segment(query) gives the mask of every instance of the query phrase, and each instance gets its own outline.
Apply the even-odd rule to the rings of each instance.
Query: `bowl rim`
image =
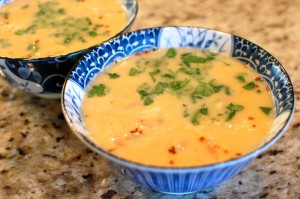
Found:
[[[84,53],[84,54],[90,51],[95,48],[99,45],[108,41],[111,39],[119,36],[127,30],[132,26],[137,16],[139,8],[138,0],[131,0],[135,2],[135,11],[133,14],[132,18],[129,19],[131,20],[128,20],[125,26],[118,32],[109,38],[104,40],[100,42],[99,41],[97,42],[93,45],[83,49],[81,49],[71,52],[58,55],[50,56],[35,58],[23,58],[19,57],[13,58],[14,57],[1,56],[0,54],[0,59],[14,60],[19,61],[30,61],[35,62],[40,61],[44,61],[56,59],[59,59],[63,57],[75,56],[79,54]],[[123,7],[126,12],[127,12],[127,9],[121,3],[121,7]],[[120,0],[117,1],[120,3]],[[129,16],[128,13],[127,14],[127,16]]]
[[[291,122],[293,115],[295,111],[295,97],[293,85],[290,77],[287,72],[283,66],[273,55],[263,48],[247,39],[233,34],[213,29],[208,28],[204,28],[196,26],[175,26],[157,26],[134,30],[120,35],[112,38],[90,49],[85,55],[89,54],[98,47],[111,43],[115,40],[119,39],[123,36],[127,36],[138,32],[155,29],[157,28],[161,29],[168,28],[181,28],[190,29],[192,28],[209,30],[215,32],[244,39],[246,41],[258,47],[259,47],[273,57],[277,62],[278,66],[281,70],[282,74],[286,77],[286,82],[290,83],[291,88],[291,92],[292,104],[291,110],[286,120],[283,125],[274,135],[271,139],[264,143],[260,146],[252,150],[247,153],[240,156],[225,161],[195,166],[174,167],[162,166],[149,165],[140,163],[134,161],[128,160],[110,153],[98,146],[93,142],[86,136],[80,133],[75,127],[71,121],[68,115],[65,104],[65,96],[66,86],[70,80],[71,82],[70,77],[73,72],[77,68],[79,63],[86,56],[82,56],[76,63],[70,71],[66,77],[61,94],[61,105],[63,114],[68,125],[73,133],[90,149],[96,153],[111,161],[127,167],[132,167],[155,172],[159,171],[181,173],[185,173],[188,171],[203,171],[222,168],[234,165],[240,162],[248,161],[253,159],[265,151],[271,146],[278,140],[279,140],[284,133],[288,128]],[[100,70],[97,74],[101,73]]]

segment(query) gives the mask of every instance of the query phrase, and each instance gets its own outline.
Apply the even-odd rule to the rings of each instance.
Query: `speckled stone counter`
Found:
[[[300,11],[300,0],[241,1],[205,0],[200,1],[192,0],[169,1],[153,0],[139,0],[139,13],[131,30],[155,26],[178,25],[185,25],[198,26],[236,34],[257,43],[276,57],[283,65],[290,75],[294,85],[296,94],[296,112],[289,128],[281,139],[270,149],[258,157],[244,170],[235,177],[227,181],[214,189],[194,194],[177,197],[166,195],[141,188],[123,177],[113,172],[105,160],[88,149],[72,134],[64,120],[61,109],[60,100],[47,100],[13,89],[4,82],[0,80],[0,199],[11,198],[124,198],[215,198],[300,198]]]

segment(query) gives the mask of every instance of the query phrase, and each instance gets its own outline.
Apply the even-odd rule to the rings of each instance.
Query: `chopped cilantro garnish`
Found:
[[[171,79],[175,79],[175,75],[170,73],[165,73],[167,74],[163,74],[162,77],[168,78]]]
[[[27,33],[27,30],[18,30],[14,32],[16,33],[14,34],[19,35],[23,35]]]
[[[162,60],[156,59],[154,65],[155,67],[159,67],[163,62]]]
[[[248,90],[253,90],[255,87],[255,83],[253,82],[249,82],[251,83],[248,83],[242,87],[245,89]]]
[[[104,96],[109,92],[109,91],[104,84],[100,84],[98,85],[94,85],[88,93],[88,97],[101,96],[99,97]]]
[[[181,81],[172,81],[171,84],[171,88],[173,91],[177,91],[182,89],[186,87],[190,80],[189,79],[185,79]]]
[[[243,75],[239,75],[235,77],[237,78],[236,79],[241,82],[244,83],[246,82],[246,80],[244,76]]]
[[[148,96],[150,95],[150,88],[149,84],[146,83],[142,84],[142,85],[138,87],[137,91],[139,94],[141,98],[142,99],[143,99]]]
[[[202,57],[196,56],[190,53],[184,53],[186,54],[182,54],[181,58],[183,63],[187,65],[188,66],[190,66],[190,63],[205,63],[209,61],[214,60],[214,56],[210,55],[212,56]]]
[[[167,83],[159,82],[156,86],[152,93],[157,95],[162,94],[163,94],[163,93],[166,87],[167,89],[168,85]]]
[[[199,116],[202,115],[207,115],[208,113],[208,108],[205,106],[203,106],[195,112],[192,118],[192,123],[195,125],[199,125]]]
[[[150,97],[146,97],[144,101],[144,105],[149,105],[153,103],[153,101]]]
[[[134,66],[133,68],[131,68],[129,72],[129,76],[134,76],[140,73],[138,71]]]
[[[98,35],[96,31],[90,31],[88,32],[89,36],[94,37],[96,37]]]
[[[141,100],[142,99],[150,94],[146,91],[144,90],[137,90],[140,96],[141,96]]]
[[[227,86],[223,87],[225,88],[225,94],[227,95],[231,95],[231,92],[229,87]]]
[[[213,89],[215,93],[217,93],[225,86],[223,85],[218,85],[214,84],[214,81],[216,80],[211,80],[209,83],[209,84]]]
[[[215,92],[214,91],[208,84],[202,82],[201,84],[197,86],[195,90],[191,95],[192,100],[195,104],[196,100],[197,99],[203,99],[201,98],[206,97],[211,95]]]
[[[169,48],[166,54],[166,57],[171,58],[175,57],[177,53],[175,49],[174,48],[170,48],[170,50]]]
[[[244,108],[244,106],[240,105],[236,105],[232,103],[231,103],[226,107],[229,111],[229,113],[227,117],[226,121],[230,121],[236,114],[238,111],[242,111]]]
[[[258,107],[267,115],[269,115],[272,109],[271,107]]]
[[[160,70],[158,69],[155,70],[150,72],[149,73],[153,81],[155,82],[156,80],[155,76],[160,73]]]
[[[116,73],[107,73],[111,79],[115,79],[119,77],[121,76]]]

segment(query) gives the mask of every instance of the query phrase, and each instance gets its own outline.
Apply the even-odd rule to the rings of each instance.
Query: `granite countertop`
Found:
[[[1,80],[0,85],[0,144],[0,198],[111,198],[115,199],[126,198],[221,198],[300,198],[300,57],[300,0],[276,0],[270,1],[248,0],[244,1],[236,0],[225,1],[221,0],[206,0],[198,1],[192,0],[170,1],[153,0],[149,1],[139,0],[139,13],[131,30],[155,26],[178,25],[198,26],[235,34],[257,43],[276,57],[283,65],[291,77],[296,93],[296,111],[290,126],[282,138],[266,152],[256,158],[247,168],[231,179],[212,190],[178,197],[166,195],[141,188],[123,177],[114,173],[104,159],[85,147],[72,133],[64,120],[61,109],[60,100],[47,100],[13,89]]]

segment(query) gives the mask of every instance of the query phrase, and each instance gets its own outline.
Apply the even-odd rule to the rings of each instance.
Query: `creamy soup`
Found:
[[[0,8],[0,56],[16,58],[36,58],[60,55],[65,54],[86,48],[106,40],[120,32],[126,26],[127,20],[127,15],[120,3],[115,0],[25,0],[16,0]]]
[[[243,63],[232,58],[227,55],[187,48],[175,49],[171,48],[137,54],[116,64],[96,77],[85,96],[82,109],[86,126],[93,140],[102,148],[115,155],[125,159],[147,165],[178,167],[195,166],[221,162],[241,156],[248,153],[264,141],[264,138],[268,135],[275,116],[274,104],[267,84],[252,70]]]

